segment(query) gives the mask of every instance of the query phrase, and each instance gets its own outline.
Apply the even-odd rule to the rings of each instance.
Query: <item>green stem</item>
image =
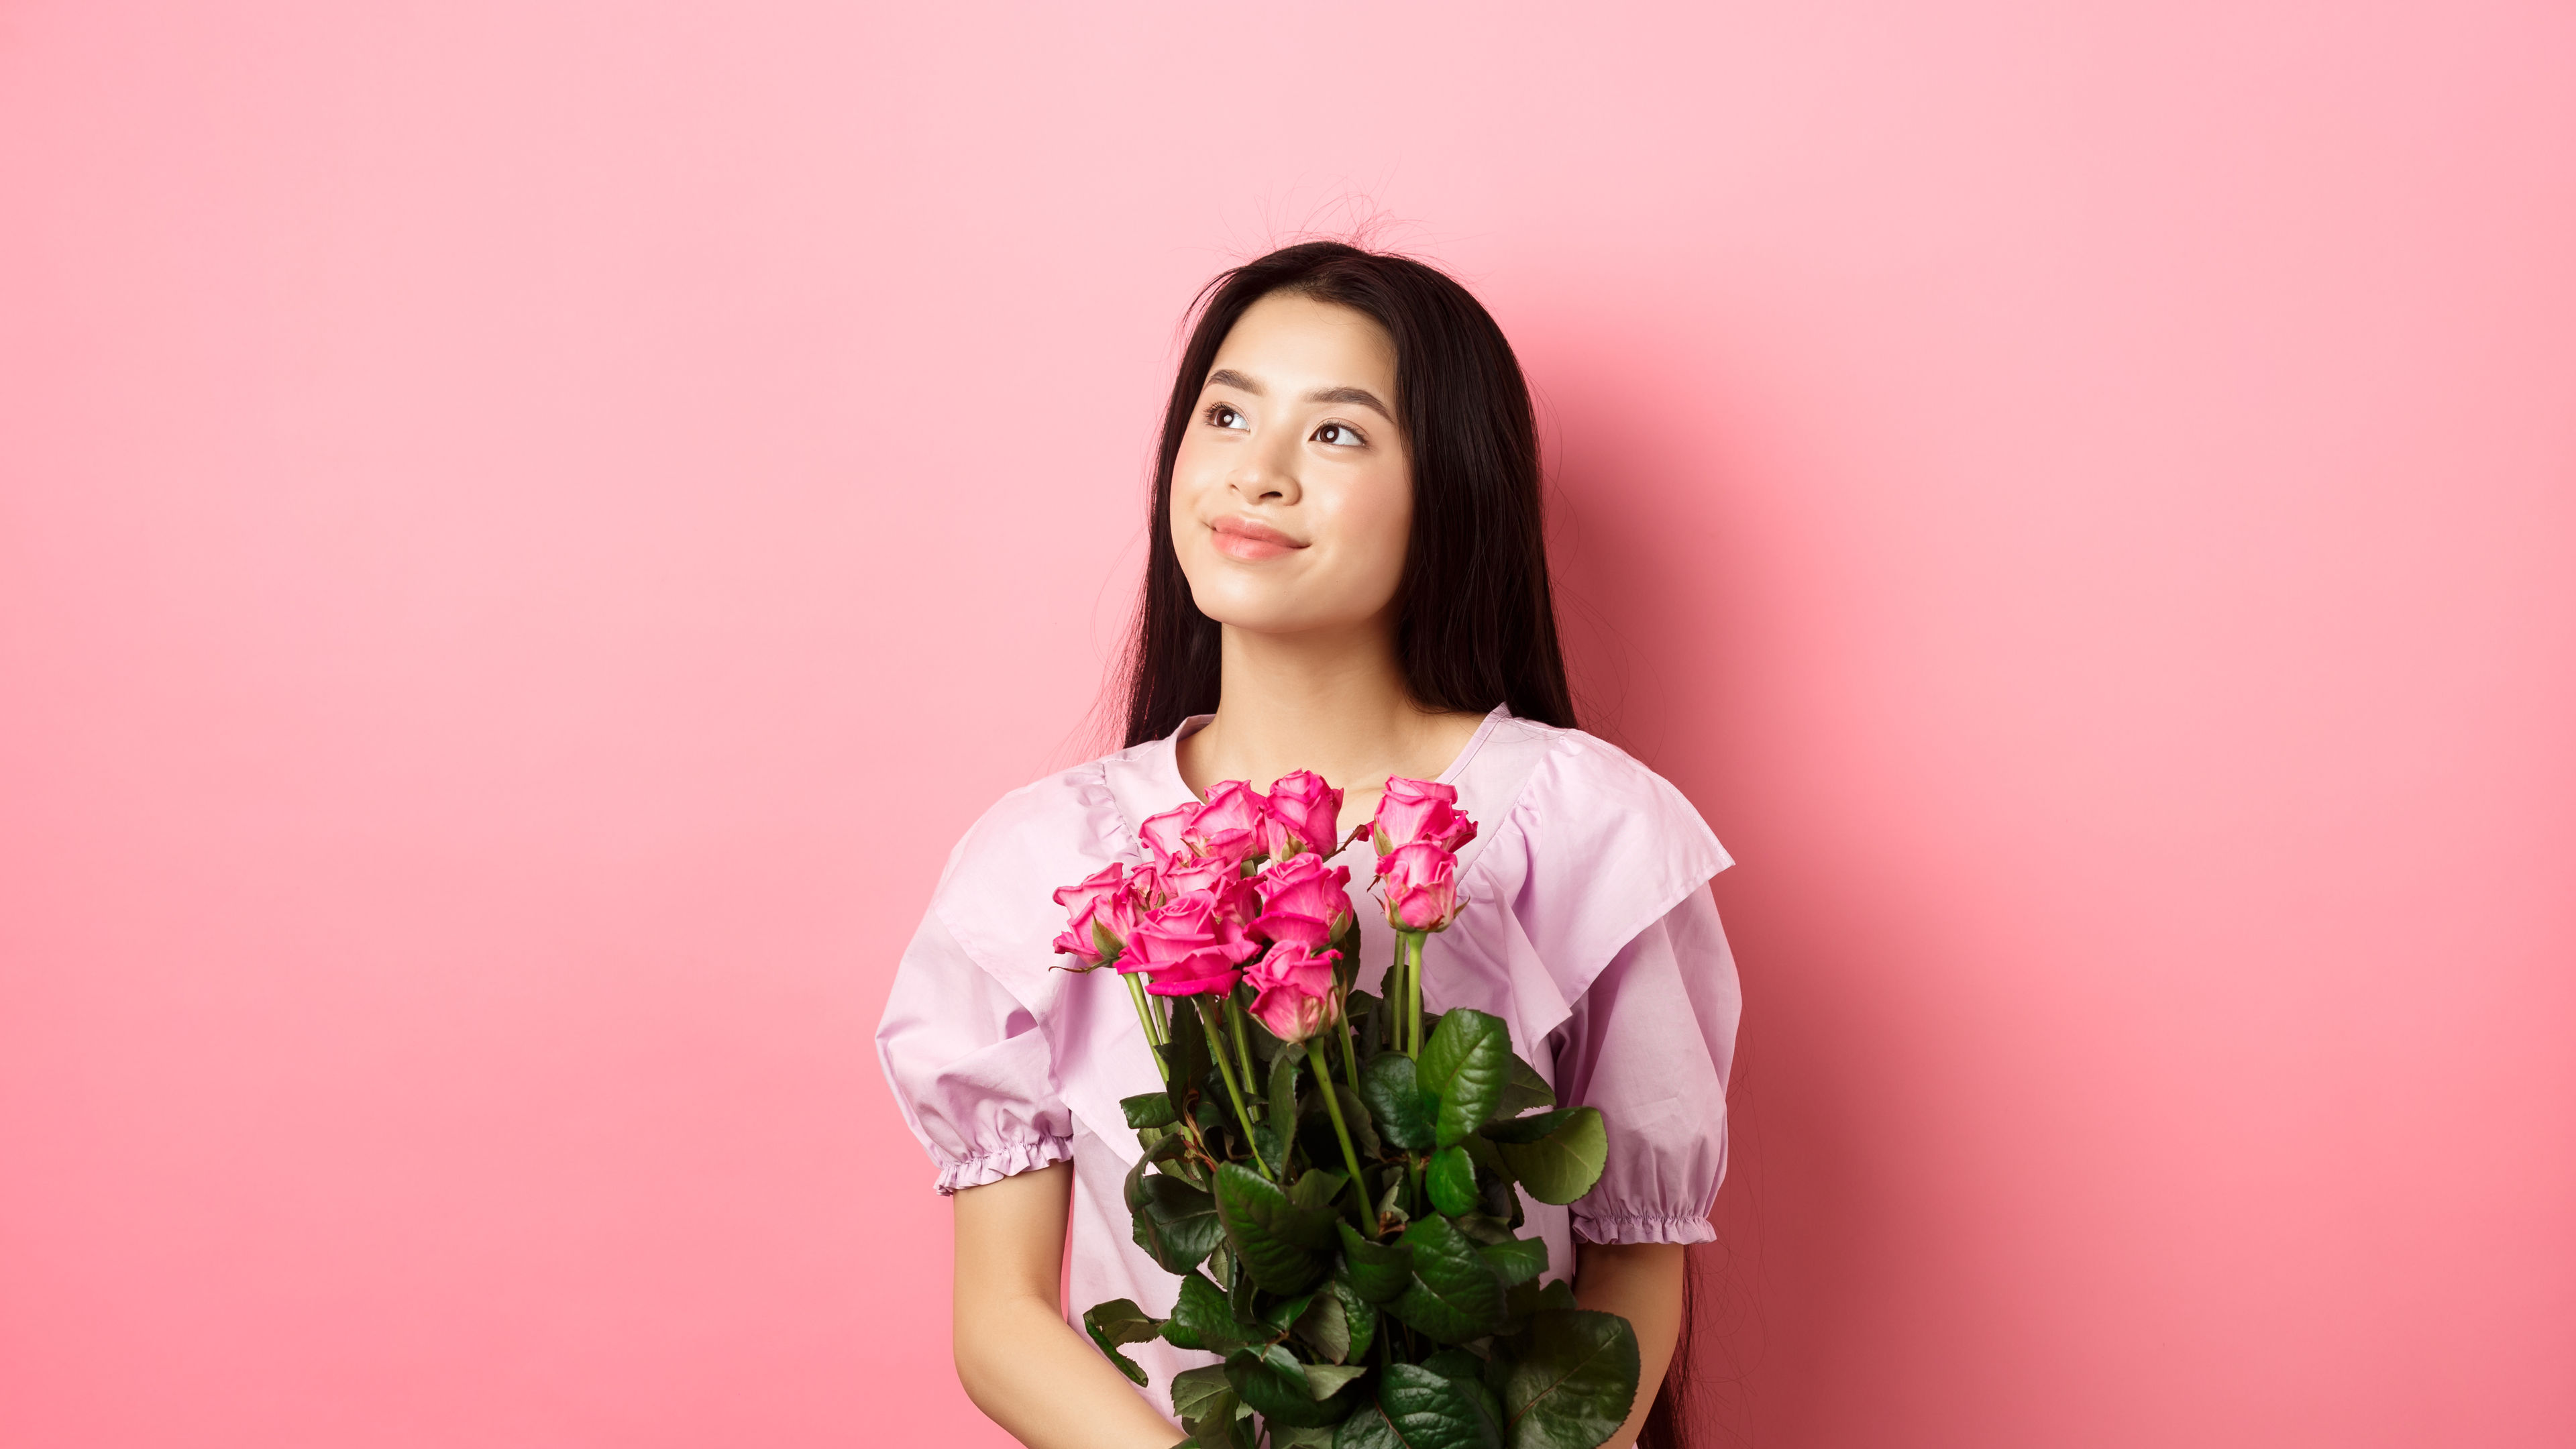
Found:
[[[1351,1193],[1360,1230],[1373,1238],[1375,1225],[1370,1219],[1364,1178],[1320,1045],[1315,1039],[1310,1038],[1306,1044],[1310,1067],[1315,1074],[1351,1177]]]
[[[1216,1019],[1216,1009],[1203,994],[1199,998],[1203,1021],[1211,1037],[1218,1039],[1218,1044],[1210,1054],[1224,1081],[1248,1149],[1264,1177],[1273,1177],[1254,1138],[1242,1095],[1222,1044],[1223,1031]]]
[[[1159,1049],[1165,1044],[1158,1030],[1141,977],[1135,974],[1125,974],[1123,978],[1127,985],[1139,1016],[1140,1021],[1160,1073],[1167,1086],[1169,1081],[1169,1066]]]
[[[1355,1096],[1360,1094],[1360,1081],[1354,1039],[1345,1013],[1338,1022],[1339,1033],[1348,1081]]]
[[[1229,999],[1225,1013],[1230,1024],[1231,1031],[1240,1060],[1245,1084],[1248,1089],[1256,1085],[1261,1080],[1254,1069],[1253,1058],[1249,1049],[1243,1024],[1244,1010]]]
[[[1401,1051],[1403,1046],[1403,1001],[1405,997],[1405,955],[1402,935],[1396,937],[1394,959],[1382,981],[1379,1025],[1383,1050]]]
[[[1406,1055],[1418,1058],[1421,1049],[1422,1019],[1422,966],[1424,937],[1419,933],[1408,932],[1401,938],[1407,962],[1406,978],[1407,1038]]]

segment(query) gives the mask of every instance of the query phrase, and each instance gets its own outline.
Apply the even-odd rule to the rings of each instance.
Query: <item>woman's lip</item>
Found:
[[[1274,558],[1307,545],[1272,527],[1257,520],[1240,517],[1215,519],[1210,525],[1216,549],[1231,557],[1246,561]]]

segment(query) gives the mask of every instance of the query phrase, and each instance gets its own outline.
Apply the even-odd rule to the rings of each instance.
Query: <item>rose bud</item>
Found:
[[[1456,858],[1450,851],[1431,844],[1419,842],[1396,848],[1381,858],[1376,871],[1388,922],[1399,930],[1413,932],[1443,931],[1454,919],[1459,905],[1455,881]]]
[[[1214,786],[1182,836],[1193,852],[1204,858],[1227,859],[1238,863],[1256,852],[1260,830],[1268,814],[1265,798],[1243,781],[1223,781]]]
[[[1167,902],[1174,893],[1168,889],[1158,868],[1150,865],[1139,865],[1126,878],[1127,895],[1139,913],[1147,912],[1158,908]]]
[[[1323,865],[1321,856],[1306,853],[1274,864],[1253,879],[1260,890],[1264,914],[1278,912],[1315,918],[1325,923],[1333,935],[1341,934],[1351,920],[1354,911],[1346,889],[1350,874],[1348,867]]]
[[[1260,949],[1237,925],[1221,920],[1214,896],[1203,892],[1180,896],[1138,922],[1128,934],[1118,968],[1122,973],[1143,972],[1149,976],[1149,991],[1169,996],[1230,990],[1240,963]]]
[[[1224,886],[1242,880],[1239,864],[1219,857],[1189,857],[1162,869],[1160,881],[1171,899],[1195,893],[1214,893]]]
[[[1124,898],[1127,890],[1123,865],[1114,863],[1077,884],[1054,891],[1053,899],[1069,911],[1069,928],[1051,943],[1059,954],[1073,955],[1085,971],[1099,966],[1123,946],[1124,924],[1115,917],[1101,918],[1102,903]]]
[[[1147,993],[1159,996],[1226,995],[1232,991],[1243,973],[1219,951],[1203,950],[1154,968],[1148,974]]]
[[[1332,1025],[1339,1017],[1340,994],[1334,968],[1339,953],[1328,949],[1317,952],[1299,944],[1282,943],[1242,972],[1243,980],[1258,993],[1249,1010],[1278,1040],[1291,1045],[1301,1044]]]
[[[1077,915],[1093,901],[1117,894],[1124,888],[1125,870],[1123,864],[1113,863],[1076,885],[1060,888],[1052,893],[1056,903],[1067,908],[1069,916]]]
[[[1376,851],[1382,856],[1409,844],[1428,843],[1453,853],[1477,835],[1474,822],[1455,809],[1456,789],[1446,784],[1390,777],[1372,822],[1371,833]]]
[[[1280,912],[1266,912],[1249,923],[1249,931],[1256,939],[1283,944],[1295,944],[1311,949],[1320,949],[1330,944],[1335,934],[1324,920],[1303,915]]]
[[[1329,854],[1326,847],[1336,841],[1343,793],[1329,786],[1319,775],[1301,769],[1274,782],[1268,800],[1269,810],[1283,836],[1294,838],[1306,850]],[[1276,859],[1295,854],[1294,850],[1276,850],[1269,852]]]
[[[1139,825],[1139,834],[1159,865],[1167,865],[1191,855],[1184,837],[1201,806],[1194,802],[1148,818]]]

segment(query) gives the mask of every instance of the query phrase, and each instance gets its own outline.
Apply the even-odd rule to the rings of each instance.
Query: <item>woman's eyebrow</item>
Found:
[[[1353,405],[1369,408],[1391,423],[1395,422],[1390,408],[1373,392],[1356,386],[1338,386],[1311,391],[1302,400],[1312,403]],[[1267,396],[1266,389],[1250,377],[1230,369],[1219,368],[1208,375],[1207,385],[1229,387],[1257,396]]]
[[[1353,386],[1340,386],[1313,391],[1307,394],[1305,400],[1313,403],[1342,404],[1366,407],[1374,411],[1391,423],[1395,422],[1390,408],[1374,394],[1366,389]]]

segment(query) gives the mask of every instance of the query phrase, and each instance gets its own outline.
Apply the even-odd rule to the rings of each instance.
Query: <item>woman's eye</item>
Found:
[[[1318,428],[1314,436],[1314,440],[1333,446],[1360,446],[1365,440],[1356,429],[1342,423],[1328,423]]]
[[[1205,417],[1209,423],[1220,428],[1240,430],[1248,429],[1248,420],[1237,410],[1227,404],[1219,403],[1209,408]]]

